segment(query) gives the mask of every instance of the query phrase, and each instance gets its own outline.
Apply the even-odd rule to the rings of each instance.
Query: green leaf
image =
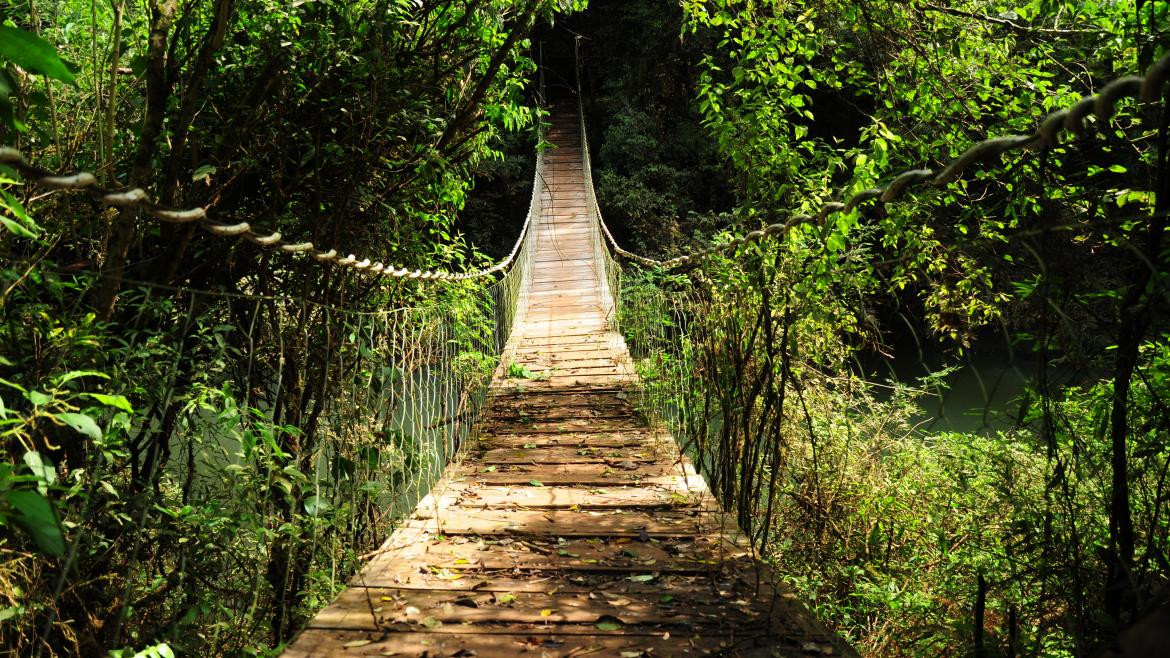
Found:
[[[85,395],[92,398],[105,405],[123,410],[129,413],[133,413],[133,408],[125,397],[120,395],[109,395],[97,393],[86,393]]]
[[[12,27],[0,25],[0,56],[27,71],[73,84],[75,80],[73,75],[62,61],[53,46],[32,33]]]
[[[80,433],[98,441],[102,440],[102,431],[95,421],[85,414],[68,412],[63,412],[54,415],[60,420]]]
[[[10,232],[18,237],[31,238],[36,238],[37,234],[30,231],[20,224],[0,214],[0,223]]]
[[[629,579],[631,582],[642,583],[649,582],[653,580],[655,576],[651,574],[630,575]]]
[[[40,230],[40,228],[29,214],[25,210],[23,206],[17,198],[7,191],[0,189],[0,197],[3,201],[2,207],[8,211],[28,229],[35,232]]]
[[[106,379],[110,379],[109,375],[98,371],[86,370],[79,370],[77,371],[70,371],[54,379],[54,383],[59,386],[63,384],[78,378],[91,376]]]
[[[542,487],[544,486],[543,482],[537,479],[531,479],[533,480],[529,480],[528,484],[535,487]]]
[[[192,175],[192,181],[197,181],[209,179],[211,175],[217,173],[217,168],[212,165],[202,165],[195,170]]]
[[[135,653],[131,658],[175,658],[175,654],[168,644],[162,643],[157,645],[149,647]],[[116,655],[124,656],[124,652]],[[115,652],[110,652],[113,657]]]
[[[16,88],[6,71],[0,69],[0,123],[8,126],[14,130],[24,132],[21,128],[25,127],[16,119],[14,108],[10,99],[10,96]]]
[[[34,404],[34,406],[45,406],[53,400],[53,396],[34,390],[24,392],[24,397]]]
[[[316,517],[328,512],[331,508],[330,502],[315,495],[305,499],[304,506],[306,513],[311,516]]]
[[[623,629],[623,624],[620,619],[610,615],[602,615],[596,623],[596,629],[604,631],[615,631]]]
[[[54,557],[64,556],[65,548],[63,533],[52,504],[45,496],[34,490],[18,490],[7,492],[7,501],[15,512],[10,518],[17,525],[26,531],[40,550],[47,555]]]
[[[38,491],[43,495],[48,493],[48,486],[55,484],[57,479],[55,468],[51,461],[47,461],[36,451],[28,451],[23,456],[23,460],[35,477],[39,479],[38,486]]]

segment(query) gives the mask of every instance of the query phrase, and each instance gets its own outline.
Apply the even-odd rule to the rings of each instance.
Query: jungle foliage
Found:
[[[805,225],[780,241],[751,245],[674,275],[627,272],[621,323],[647,383],[647,401],[691,449],[719,495],[799,593],[864,652],[873,655],[1095,655],[1129,625],[1165,605],[1170,571],[1167,384],[1167,124],[1165,105],[1128,103],[1110,123],[1100,122],[1054,149],[1007,155],[971,168],[957,183],[835,215],[826,226]],[[1032,2],[721,2],[683,1],[682,36],[698,73],[690,89],[735,198],[728,230],[705,236],[715,242],[846,198],[911,168],[940,168],[970,145],[989,136],[1030,133],[1047,112],[1068,106],[1113,78],[1143,70],[1168,50],[1166,2]],[[936,345],[956,355],[979,346],[1022,354],[1032,386],[1010,409],[1011,429],[984,433],[927,433],[916,427],[922,383],[877,381],[863,364],[903,354],[905,345]],[[641,212],[624,181],[599,177],[603,215],[620,219]],[[614,162],[639,155],[641,146],[594,133]],[[678,219],[668,215],[645,223],[662,227]],[[586,36],[603,43],[611,33],[601,29]],[[658,251],[672,256],[679,239]]]
[[[0,139],[48,169],[93,171],[105,185],[143,187],[171,206],[208,206],[217,216],[411,267],[469,268],[508,248],[530,188],[537,61],[544,61],[550,103],[574,101],[578,47],[601,209],[626,246],[671,257],[868,188],[907,168],[938,167],[984,136],[1029,132],[1043,116],[1166,53],[1170,5],[1162,0],[896,2],[884,0],[613,2],[584,2],[468,0],[30,2],[0,6]],[[1170,352],[1167,348],[1167,115],[1163,106],[1124,103],[1117,117],[1054,149],[982,163],[958,182],[734,251],[683,273],[625,271],[620,322],[646,382],[646,400],[694,454],[721,500],[816,613],[868,655],[1093,655],[1165,600],[1170,579]],[[0,165],[0,644],[24,655],[266,655],[325,603],[454,452],[494,359],[496,287],[472,283],[441,287],[393,284],[99,204],[84,194],[47,193]],[[1033,382],[1005,431],[928,433],[915,426],[922,382],[877,382],[862,364],[914,342],[959,353],[998,342],[1026,355]]]
[[[1,166],[0,427],[0,645],[22,655],[236,655],[269,653],[336,592],[439,471],[466,430],[461,420],[493,366],[499,332],[492,308],[499,289],[477,282],[443,287],[400,284],[204,233],[196,224],[163,224],[131,208],[107,208],[85,194],[48,193]],[[92,171],[106,187],[142,187],[167,206],[206,206],[215,217],[412,268],[468,269],[486,260],[453,227],[477,167],[498,157],[502,133],[532,130],[536,117],[529,32],[576,3],[547,0],[241,2],[235,0],[64,2],[29,1],[0,6],[0,140],[50,171]]]

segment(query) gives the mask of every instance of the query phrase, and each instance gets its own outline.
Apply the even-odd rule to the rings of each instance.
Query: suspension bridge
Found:
[[[578,107],[555,111],[547,139],[554,148],[539,154],[532,203],[510,275],[514,306],[511,329],[473,437],[436,486],[330,605],[315,616],[283,655],[293,658],[336,655],[509,656],[518,653],[552,656],[734,655],[738,656],[857,655],[851,648],[824,628],[753,553],[750,539],[720,505],[673,438],[647,421],[632,404],[640,384],[617,324],[621,258],[667,270],[765,237],[785,235],[802,224],[824,224],[829,216],[868,202],[890,203],[915,185],[949,185],[974,163],[1015,150],[1055,147],[1064,131],[1082,132],[1089,115],[1108,121],[1123,96],[1156,100],[1170,72],[1170,58],[1163,58],[1146,75],[1121,78],[1067,109],[1051,113],[1032,134],[986,139],[938,170],[914,169],[897,174],[885,185],[825,204],[814,214],[794,214],[733,241],[667,261],[652,260],[621,249],[601,219],[595,196],[578,83]]]
[[[546,148],[538,149],[532,199],[520,238],[507,258],[485,269],[460,273],[412,270],[257,231],[246,222],[224,222],[203,208],[176,209],[157,204],[141,189],[103,189],[91,173],[56,174],[31,164],[15,148],[0,148],[0,161],[41,187],[87,192],[104,205],[135,208],[165,223],[196,223],[212,235],[235,237],[331,265],[393,278],[458,282],[499,274],[482,320],[493,328],[465,345],[456,340],[459,324],[448,311],[431,307],[370,312],[335,308],[306,300],[188,290],[187,327],[196,311],[238,315],[247,327],[247,365],[234,374],[251,395],[283,390],[285,359],[315,340],[326,342],[320,389],[338,392],[327,403],[331,437],[296,458],[319,479],[325,459],[356,488],[382,477],[379,436],[406,442],[421,453],[412,480],[395,493],[395,503],[425,494],[334,600],[307,623],[283,654],[289,657],[375,655],[427,656],[734,655],[742,656],[855,655],[852,649],[826,630],[758,558],[738,521],[746,511],[724,509],[659,418],[642,414],[644,392],[619,325],[621,273],[617,257],[659,270],[696,264],[713,254],[826,221],[865,203],[890,203],[915,186],[947,186],[977,162],[1015,150],[1054,148],[1064,132],[1084,132],[1090,115],[1107,122],[1124,97],[1157,102],[1170,76],[1170,57],[1163,57],[1143,76],[1123,76],[1076,104],[1048,115],[1031,134],[986,139],[937,170],[913,169],[891,176],[886,184],[791,215],[741,237],[663,262],[622,250],[602,221],[593,188],[591,163],[580,103],[553,112]],[[270,559],[269,583],[298,593],[306,570],[290,551],[281,565]],[[500,355],[494,372],[468,375],[462,358],[470,353]],[[365,495],[362,513],[383,523],[397,512],[373,509],[385,499]],[[252,329],[267,322],[279,328],[276,342],[256,343]],[[171,382],[187,349],[184,342],[175,357]],[[651,403],[658,417],[682,412]],[[690,374],[700,365],[692,362],[678,370]],[[681,330],[661,341],[680,340]]]
[[[632,406],[638,382],[622,337],[615,329],[614,272],[597,219],[581,123],[574,112],[556,111],[547,138],[554,147],[539,158],[534,216],[518,259],[525,269],[514,324],[473,439],[436,486],[333,603],[316,615],[283,655],[293,657],[352,655],[508,656],[523,653],[549,656],[616,655],[852,655],[851,651],[825,630],[753,555],[747,538],[713,499],[704,482],[670,436],[652,428]]]

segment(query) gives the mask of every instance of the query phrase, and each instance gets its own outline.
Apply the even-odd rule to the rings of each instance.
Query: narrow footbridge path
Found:
[[[732,515],[722,511],[670,435],[654,430],[631,405],[638,384],[623,339],[614,329],[615,301],[604,268],[604,247],[589,209],[579,118],[563,111],[555,114],[538,184],[543,208],[531,229],[534,242],[513,329],[472,442],[439,483],[335,601],[310,621],[285,656],[696,656],[700,655],[765,656],[854,655],[822,628],[753,556]]]

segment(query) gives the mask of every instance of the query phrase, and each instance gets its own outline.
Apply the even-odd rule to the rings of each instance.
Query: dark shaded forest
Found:
[[[914,168],[938,170],[984,138],[1023,134],[1118,77],[1143,74],[1170,51],[1170,4],[1159,0],[886,2],[406,1],[255,3],[215,0],[84,3],[27,1],[0,6],[0,143],[20,151],[0,158],[0,645],[14,655],[274,655],[340,588],[457,454],[497,360],[516,290],[505,275],[447,283],[371,275],[370,266],[467,272],[505,259],[524,225],[547,108],[582,105],[600,214],[622,248],[661,261],[736,242],[679,268],[623,262],[617,323],[637,361],[645,409],[671,430],[765,558],[815,614],[867,656],[1106,656],[1166,625],[1170,598],[1170,241],[1170,116],[1165,85],[1149,99],[1124,98],[1078,133],[978,160],[949,183],[917,185],[902,197],[820,212]],[[924,420],[925,402],[963,367],[1006,360],[1024,383],[1007,398],[984,395],[982,410],[995,426],[937,429]],[[90,172],[102,190],[142,189],[163,208],[206,208],[207,221],[160,221],[150,207],[37,182],[50,172]],[[344,268],[204,228],[237,224],[366,263]],[[816,218],[740,245],[738,237],[805,214]]]

